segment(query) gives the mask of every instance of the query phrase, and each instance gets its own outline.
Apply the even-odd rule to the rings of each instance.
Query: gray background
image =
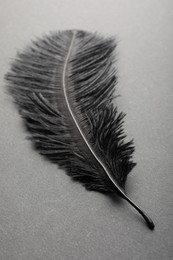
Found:
[[[1,124],[0,135],[0,260],[35,260],[39,259],[50,260],[86,260],[173,259],[173,158],[173,119],[172,115],[173,107],[172,95],[173,79],[173,5],[171,0],[133,0],[129,1],[117,0],[46,0],[0,0],[0,119]],[[116,35],[119,43],[117,50],[119,77],[118,92],[121,96],[117,101],[120,109],[127,113],[125,125],[125,129],[129,139],[134,138],[136,146],[135,159],[138,165],[129,176],[127,183],[127,193],[133,200],[150,214],[155,222],[156,227],[154,232],[150,231],[135,211],[125,201],[115,203],[110,198],[95,192],[88,192],[80,185],[71,181],[65,174],[54,165],[46,161],[32,149],[30,142],[26,138],[26,134],[23,128],[21,120],[9,97],[5,93],[5,85],[2,77],[8,70],[17,50],[21,50],[31,39],[54,30],[75,28],[93,31],[98,31],[105,35]]]

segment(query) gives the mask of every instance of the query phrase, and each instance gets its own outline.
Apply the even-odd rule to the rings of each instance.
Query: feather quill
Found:
[[[113,65],[114,61],[114,50],[116,46],[114,39],[110,38],[105,38],[97,34],[83,31],[72,30],[53,33],[38,40],[33,42],[24,52],[18,54],[16,60],[12,65],[11,70],[6,76],[10,93],[11,93],[19,109],[21,115],[24,119],[25,124],[30,133],[30,137],[33,141],[36,149],[50,160],[66,170],[66,173],[74,179],[80,182],[89,190],[93,190],[108,193],[116,193],[131,204],[143,217],[150,229],[154,229],[154,223],[146,214],[129,199],[125,193],[125,183],[128,175],[135,165],[132,159],[134,148],[133,141],[125,142],[125,136],[123,126],[124,113],[118,113],[117,108],[113,106],[114,93],[117,80],[116,72]]]

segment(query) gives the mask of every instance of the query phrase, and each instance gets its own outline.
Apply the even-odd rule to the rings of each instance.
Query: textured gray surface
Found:
[[[173,40],[172,20],[173,16],[173,5],[171,0],[122,1],[106,0],[76,0],[72,1],[60,0],[41,1],[37,0],[26,1],[22,0],[1,1],[0,8],[0,50],[1,54],[0,65],[0,120],[1,124],[0,133],[0,259],[5,260],[92,260],[165,259],[173,259],[173,154],[173,92],[173,56],[172,52]],[[135,159],[138,165],[129,176],[127,183],[127,194],[150,214],[157,225],[154,232],[147,229],[142,219],[123,201],[115,202],[108,197],[94,192],[88,192],[78,184],[71,181],[64,173],[55,166],[46,161],[32,150],[31,144],[26,139],[26,134],[23,128],[21,120],[10,99],[5,93],[3,76],[9,69],[10,59],[14,57],[17,50],[21,49],[33,38],[53,30],[75,28],[98,31],[108,35],[117,35],[119,40],[118,53],[118,62],[119,76],[118,92],[122,95],[118,100],[120,108],[127,113],[125,126],[128,136],[135,139],[136,148]]]

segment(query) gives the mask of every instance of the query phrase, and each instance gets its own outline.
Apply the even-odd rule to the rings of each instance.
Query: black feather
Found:
[[[125,142],[125,136],[123,128],[123,123],[124,113],[118,113],[117,108],[113,106],[113,102],[115,87],[117,80],[116,72],[113,66],[114,60],[114,50],[116,46],[114,39],[110,38],[104,38],[96,34],[80,31],[62,31],[43,38],[34,42],[23,52],[18,54],[16,60],[12,65],[11,71],[6,76],[10,92],[13,96],[28,129],[31,134],[31,138],[34,142],[36,149],[50,160],[66,170],[67,174],[76,180],[80,181],[88,190],[92,190],[109,193],[116,193],[126,200],[140,212],[147,222],[148,226],[153,229],[154,225],[151,219],[132,202],[125,194],[124,189],[127,176],[136,164],[132,160],[132,155],[134,151],[133,141]]]

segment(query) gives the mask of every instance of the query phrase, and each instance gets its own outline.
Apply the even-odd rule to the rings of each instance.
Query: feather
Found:
[[[71,30],[54,33],[32,42],[31,46],[27,47],[24,52],[18,53],[16,60],[12,63],[11,71],[5,76],[8,83],[8,88],[13,97],[32,139],[36,149],[44,156],[64,169],[69,176],[83,184],[87,190],[92,190],[107,193],[116,193],[131,204],[143,217],[150,229],[154,229],[154,223],[146,214],[129,199],[125,193],[125,183],[128,175],[135,165],[132,159],[134,148],[133,141],[125,142],[125,135],[123,129],[124,113],[119,113],[117,109],[113,104],[115,88],[117,81],[117,77],[115,69],[113,65],[114,61],[114,52],[116,44],[113,38],[105,38],[95,33],[75,30]]]

